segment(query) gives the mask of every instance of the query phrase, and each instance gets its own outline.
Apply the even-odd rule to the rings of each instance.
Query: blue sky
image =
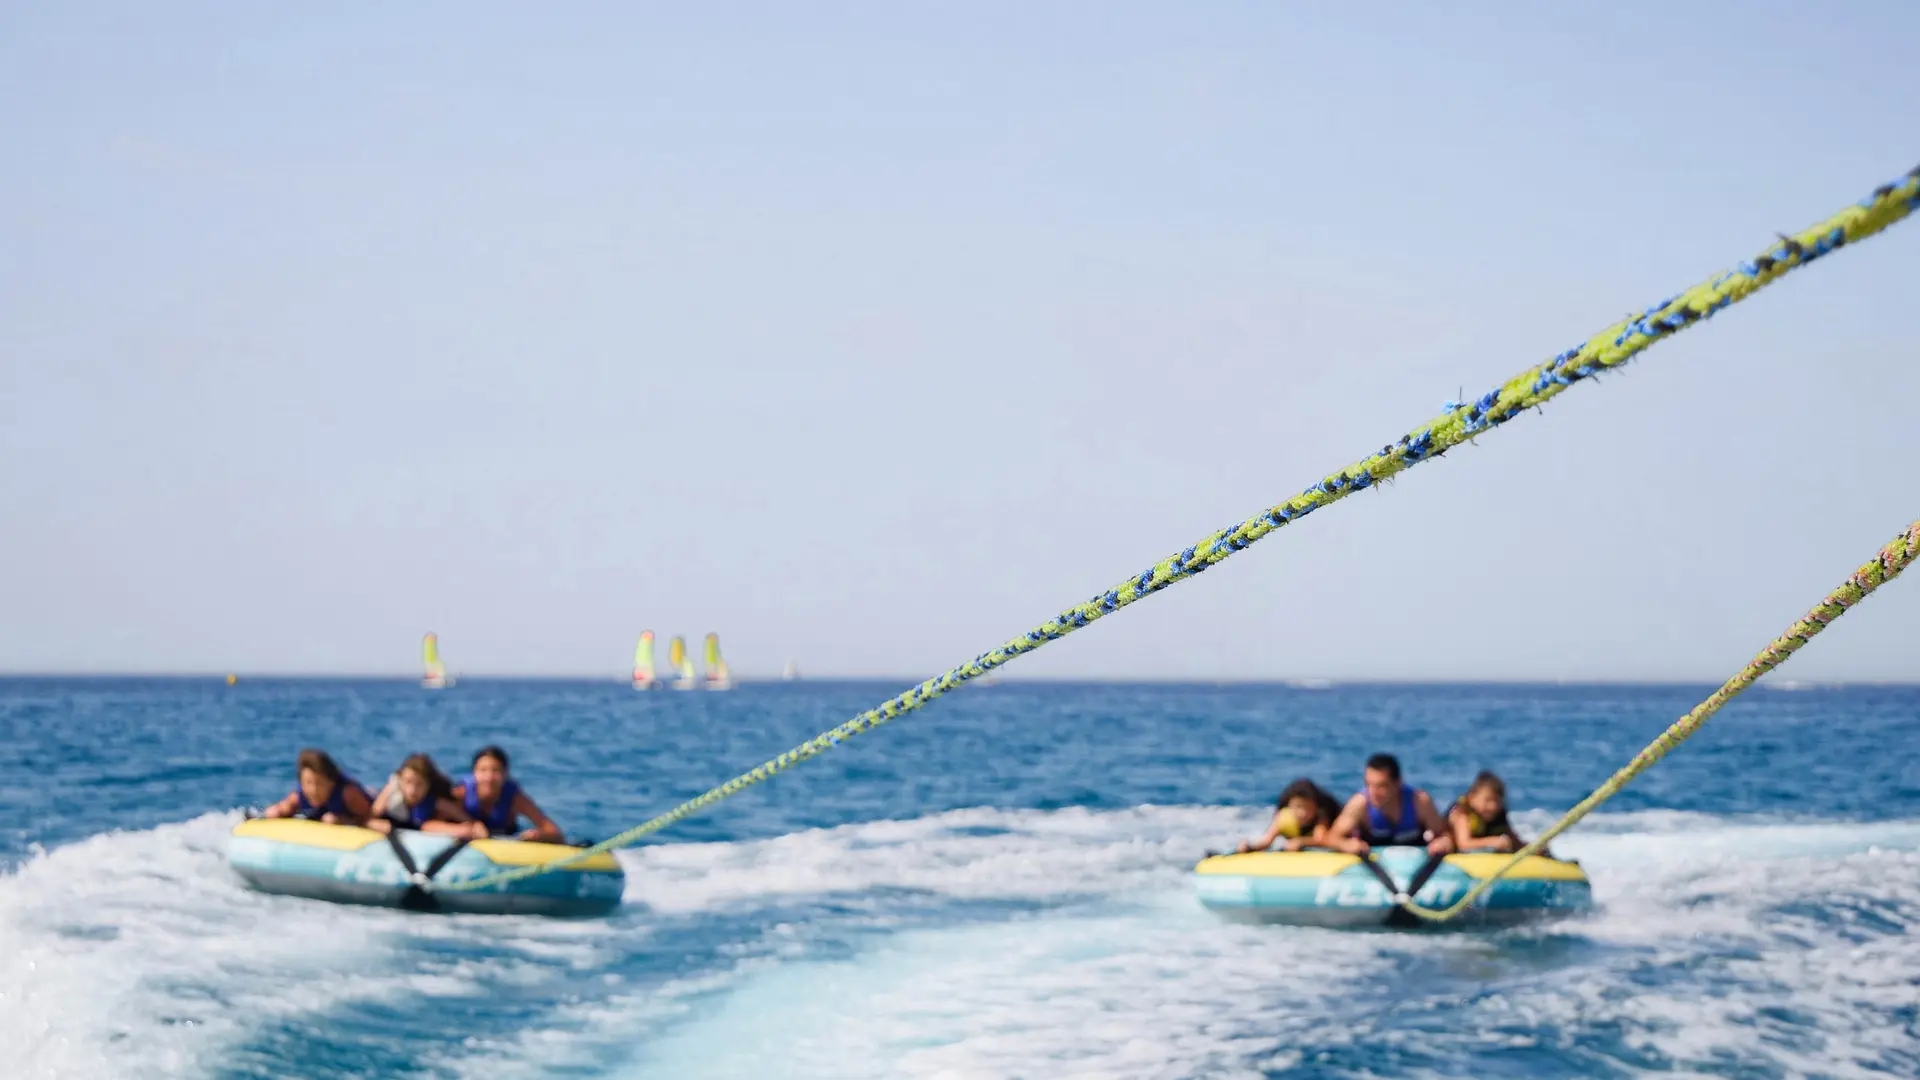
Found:
[[[1910,85],[1920,9],[1897,4],[1530,7],[867,5],[725,7],[413,5],[405,9],[13,4],[0,17],[0,368],[0,671],[410,672],[427,628],[466,673],[622,673],[637,632],[721,633],[737,670],[920,676],[950,667],[1402,434],[1464,388],[1474,393],[1851,202],[1920,161]],[[1920,318],[1910,300],[1920,227],[1909,224],[1805,272],[1463,451],[1284,531],[1222,567],[1019,662],[1008,674],[1150,677],[1707,678],[1729,674],[1916,515]],[[1797,678],[1912,678],[1920,585],[1901,582],[1851,615],[1791,665]]]

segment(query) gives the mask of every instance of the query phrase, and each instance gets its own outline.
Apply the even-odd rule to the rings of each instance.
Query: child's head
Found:
[[[1331,823],[1331,819],[1337,815],[1337,802],[1310,779],[1300,778],[1293,782],[1281,793],[1278,802],[1280,808],[1290,810],[1296,823],[1303,828],[1311,829],[1322,823]]]
[[[402,796],[410,806],[416,806],[429,799],[444,796],[450,791],[451,785],[427,754],[417,753],[408,757],[400,767],[398,781]]]
[[[1482,771],[1476,777],[1466,793],[1465,799],[1467,807],[1484,820],[1489,820],[1503,813],[1506,808],[1504,782],[1492,771]]]
[[[484,799],[491,800],[499,796],[509,775],[509,764],[506,751],[495,745],[489,745],[476,752],[472,761],[472,773],[479,796]]]
[[[326,803],[342,779],[342,774],[338,766],[328,754],[316,748],[306,748],[301,751],[297,759],[297,772],[300,788],[309,803],[317,807]]]

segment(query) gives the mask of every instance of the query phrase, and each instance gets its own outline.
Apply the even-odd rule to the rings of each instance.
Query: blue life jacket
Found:
[[[340,780],[336,782],[325,803],[317,808],[312,804],[301,787],[295,789],[298,800],[298,809],[294,816],[311,820],[319,820],[326,814],[330,813],[342,818],[354,816],[345,804],[344,795],[350,785],[360,789],[363,795],[371,802],[371,798],[356,780],[343,773]]]
[[[463,807],[470,817],[485,824],[491,835],[513,834],[519,817],[514,810],[514,805],[521,790],[515,781],[508,779],[504,781],[500,794],[491,811],[483,813],[480,807],[476,778],[468,773],[463,779],[464,794]]]
[[[1425,829],[1418,818],[1414,788],[1403,783],[1399,818],[1397,823],[1388,819],[1369,797],[1362,838],[1371,846],[1420,846],[1425,844]]]
[[[419,829],[432,820],[438,799],[438,795],[431,794],[420,803],[409,808],[408,823],[413,829]]]
[[[403,796],[391,796],[387,805],[376,809],[379,815],[385,817],[400,827],[420,830],[433,816],[440,796],[431,792],[419,805],[406,805]],[[391,808],[393,801],[399,801],[405,809],[405,814],[395,818]]]

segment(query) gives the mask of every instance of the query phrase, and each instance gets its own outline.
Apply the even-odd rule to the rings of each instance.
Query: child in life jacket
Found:
[[[1526,845],[1509,821],[1504,783],[1493,771],[1481,771],[1466,791],[1448,811],[1448,824],[1458,850],[1508,853],[1516,851]],[[1540,854],[1551,857],[1544,849]]]
[[[1340,810],[1337,800],[1308,778],[1300,778],[1289,785],[1279,796],[1274,816],[1266,833],[1255,841],[1242,841],[1236,850],[1241,853],[1265,850],[1284,837],[1283,850],[1298,851],[1307,847],[1324,846],[1325,835]]]
[[[426,754],[416,753],[406,759],[373,801],[374,814],[367,827],[383,832],[405,829],[461,835],[469,834],[469,818],[458,799],[454,797],[452,783]]]
[[[263,816],[268,818],[297,817],[333,824],[359,825],[365,822],[372,812],[371,800],[365,788],[343,772],[329,755],[315,747],[300,751],[296,764],[298,787],[282,800],[265,809]]]

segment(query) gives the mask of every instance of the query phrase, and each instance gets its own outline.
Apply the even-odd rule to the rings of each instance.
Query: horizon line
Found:
[[[1318,676],[1277,676],[1023,675],[994,672],[967,681],[970,685],[1003,682],[1073,685],[1203,686],[1245,685],[1315,690],[1354,686],[1718,686],[1726,681],[1702,678],[1626,676],[1502,678],[1395,676],[1324,677]],[[58,680],[62,679],[216,681],[303,681],[419,682],[419,674],[384,672],[324,672],[104,671],[0,670],[0,680]],[[627,684],[630,680],[624,675],[536,672],[452,673],[455,681],[495,682],[532,681]],[[781,675],[744,675],[733,673],[734,684],[842,683],[849,684],[897,683],[916,686],[927,678],[879,674],[821,675],[788,679]],[[1777,683],[1808,687],[1920,687],[1920,678],[1840,678],[1777,679]]]

